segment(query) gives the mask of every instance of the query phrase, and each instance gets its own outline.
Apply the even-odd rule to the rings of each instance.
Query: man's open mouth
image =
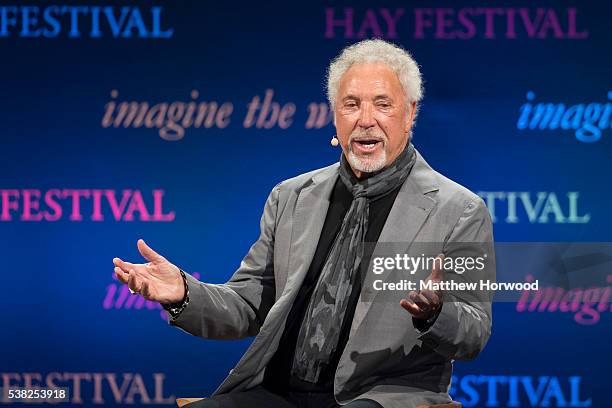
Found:
[[[380,146],[382,146],[382,140],[377,138],[361,138],[359,139],[354,139],[352,142],[353,148],[363,152],[371,152],[376,150]]]

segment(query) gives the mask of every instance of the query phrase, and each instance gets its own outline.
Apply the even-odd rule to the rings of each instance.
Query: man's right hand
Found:
[[[140,238],[137,243],[140,254],[149,262],[144,264],[135,264],[121,260],[119,257],[113,259],[115,273],[120,281],[128,285],[131,290],[135,292],[139,292],[145,299],[167,304],[179,302],[183,300],[185,293],[184,283],[179,268],[170,262],[151,248]]]

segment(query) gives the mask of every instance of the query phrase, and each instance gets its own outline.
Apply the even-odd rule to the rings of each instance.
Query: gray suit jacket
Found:
[[[288,314],[312,260],[326,215],[332,190],[338,176],[338,163],[282,182],[274,187],[266,202],[260,225],[261,233],[230,280],[224,284],[205,284],[187,274],[190,302],[182,314],[168,322],[194,335],[212,339],[233,339],[256,336],[249,348],[214,394],[239,392],[261,384],[266,366],[278,347]],[[368,295],[365,283],[355,312],[348,341],[336,371],[334,389],[337,401],[342,404],[357,398],[371,398],[386,408],[412,407],[424,403],[441,403],[449,401],[448,391],[454,359],[472,359],[483,349],[491,333],[491,303],[487,302],[445,300],[440,314],[434,324],[423,333],[414,328],[411,315],[398,304],[408,294],[398,291],[391,300],[376,301],[376,295]],[[434,171],[417,151],[417,159],[410,175],[398,194],[379,238],[379,242],[403,243],[408,254],[417,242],[433,243],[432,254],[443,252],[454,242],[493,242],[490,215],[482,200],[468,190]]]

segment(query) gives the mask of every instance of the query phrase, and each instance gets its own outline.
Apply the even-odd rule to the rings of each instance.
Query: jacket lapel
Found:
[[[296,293],[301,285],[310,265],[316,249],[328,210],[332,191],[338,177],[338,165],[330,167],[329,171],[318,174],[311,179],[312,183],[301,190],[296,201],[289,253],[288,275],[285,294]]]

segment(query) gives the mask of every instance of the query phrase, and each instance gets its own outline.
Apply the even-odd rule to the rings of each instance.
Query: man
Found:
[[[170,314],[169,323],[197,336],[214,339],[231,339],[256,336],[249,349],[211,398],[193,404],[202,407],[308,407],[395,408],[449,402],[448,390],[454,359],[473,359],[487,343],[491,328],[490,302],[447,300],[437,289],[386,294],[385,301],[371,293],[368,273],[361,270],[373,259],[365,243],[398,243],[410,254],[417,255],[414,243],[431,243],[429,251],[449,255],[455,242],[492,243],[492,226],[488,211],[479,197],[431,169],[411,143],[411,131],[422,94],[419,67],[406,51],[382,40],[366,40],[346,48],[331,64],[328,73],[328,95],[338,136],[331,141],[342,148],[340,163],[286,180],[274,187],[264,207],[260,235],[230,280],[224,285],[205,284],[188,275],[139,240],[137,245],[148,264],[134,264],[114,258],[118,278],[148,299],[161,302]],[[440,256],[426,281],[439,282],[444,280]]]

